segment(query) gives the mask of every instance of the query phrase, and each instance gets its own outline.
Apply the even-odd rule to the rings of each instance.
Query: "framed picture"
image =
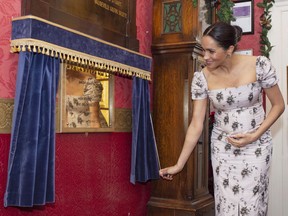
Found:
[[[234,5],[235,4],[233,8],[233,16],[235,17],[236,21],[232,21],[231,24],[233,25],[237,25],[242,28],[243,32],[243,34],[254,34],[254,6],[253,0],[238,0],[234,1]]]
[[[114,130],[114,85],[113,76],[107,73],[101,72],[75,65],[64,63],[61,65],[61,69],[57,99],[58,106],[57,113],[57,131],[61,133],[97,132],[108,132]]]

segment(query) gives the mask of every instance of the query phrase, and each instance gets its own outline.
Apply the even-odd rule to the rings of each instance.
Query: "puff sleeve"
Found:
[[[203,72],[195,72],[193,78],[191,88],[192,99],[195,100],[199,99],[203,99],[207,98],[207,92],[208,88],[207,87],[207,83],[205,78]]]
[[[271,62],[267,57],[263,56],[259,56],[257,59],[256,64],[256,70],[257,80],[260,84],[262,88],[269,88],[277,84],[278,83],[278,79],[276,73],[276,71]]]

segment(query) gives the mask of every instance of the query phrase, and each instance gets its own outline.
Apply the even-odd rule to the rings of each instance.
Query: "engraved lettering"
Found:
[[[94,3],[99,6],[115,14],[127,19],[128,16],[127,13],[121,10],[116,8],[111,5],[108,5],[111,3],[116,6],[120,8],[123,7],[123,3],[121,1],[117,0],[108,0],[108,4],[103,1],[99,0],[94,0]]]

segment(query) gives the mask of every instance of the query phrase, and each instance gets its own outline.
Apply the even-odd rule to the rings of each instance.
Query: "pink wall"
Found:
[[[48,205],[42,208],[20,209],[11,207],[7,208],[3,208],[3,198],[5,189],[7,174],[7,165],[9,149],[10,134],[0,134],[0,216],[49,215],[74,216],[103,216],[124,216],[128,215],[135,216],[142,216],[146,215],[146,205],[150,195],[150,183],[132,185],[129,181],[130,176],[131,144],[131,133],[92,133],[87,136],[83,134],[57,134],[56,139],[56,204]],[[0,0],[0,20],[1,24],[0,39],[0,98],[14,98],[16,73],[17,67],[17,54],[9,54],[9,43],[11,31],[11,18],[14,16],[19,16],[21,0]],[[152,0],[137,0],[137,21],[138,31],[137,33],[140,45],[140,52],[146,54],[150,55],[152,15]],[[117,77],[115,87],[116,96],[114,105],[118,108],[131,108],[132,100],[131,101],[132,84],[131,80]]]
[[[0,0],[0,23],[1,27],[0,36],[0,90],[0,98],[14,98],[15,90],[15,84],[17,65],[17,59],[18,59],[17,55],[10,53],[10,45],[11,25],[11,21],[12,17],[16,17],[20,15],[20,11],[21,0]]]
[[[259,45],[260,36],[259,32],[261,32],[261,27],[259,23],[260,17],[263,11],[259,9],[256,5],[258,3],[263,1],[261,0],[254,0],[254,34],[250,35],[243,35],[241,41],[240,41],[238,49],[253,49],[253,54],[256,55],[260,55],[259,48],[260,50],[260,43]]]

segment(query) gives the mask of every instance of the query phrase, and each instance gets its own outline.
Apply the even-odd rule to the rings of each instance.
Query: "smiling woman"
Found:
[[[215,210],[217,216],[243,215],[266,215],[268,203],[269,170],[272,156],[272,139],[270,129],[273,123],[277,120],[284,110],[284,101],[278,86],[278,80],[275,69],[268,58],[261,56],[238,55],[234,53],[243,31],[239,26],[235,26],[222,22],[218,22],[208,27],[203,33],[202,44],[206,66],[201,70],[194,73],[191,88],[193,103],[193,110],[192,119],[187,131],[182,151],[175,165],[159,170],[163,179],[172,180],[174,175],[182,171],[197,143],[203,129],[208,101],[210,101],[215,113],[215,119],[211,136],[211,157],[213,170]],[[262,102],[264,90],[272,106],[270,112],[266,115]]]

